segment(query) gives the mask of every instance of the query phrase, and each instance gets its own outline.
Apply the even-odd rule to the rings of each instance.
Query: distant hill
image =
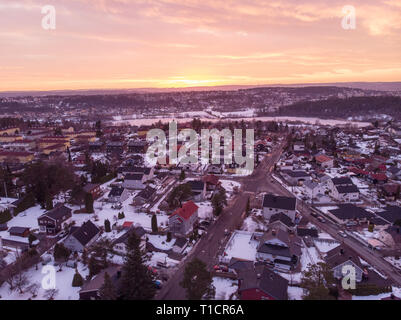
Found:
[[[283,116],[317,117],[322,118],[337,118],[360,117],[362,116],[366,118],[371,117],[373,118],[384,114],[391,116],[395,119],[401,119],[401,97],[393,96],[371,96],[367,97],[353,97],[345,99],[334,98],[318,101],[304,101],[280,108],[274,115]]]
[[[34,96],[59,95],[63,96],[72,95],[93,95],[116,94],[143,93],[170,92],[206,91],[234,91],[243,89],[262,88],[275,88],[280,87],[287,88],[292,87],[296,88],[301,87],[322,87],[326,86],[351,88],[367,90],[382,91],[397,91],[401,92],[401,82],[340,82],[336,83],[321,83],[287,84],[274,84],[252,85],[233,85],[211,86],[186,87],[184,88],[148,88],[114,89],[99,89],[77,90],[64,90],[42,91],[8,91],[0,92],[0,97]]]

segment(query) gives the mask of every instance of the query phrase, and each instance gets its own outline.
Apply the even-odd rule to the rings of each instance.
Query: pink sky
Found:
[[[351,2],[335,0],[228,0],[224,1],[212,0],[131,0],[0,0],[0,91],[109,88],[174,87],[240,84],[261,84],[360,81],[401,81],[401,0],[359,0]],[[56,6],[56,30],[44,30],[41,26],[42,16],[41,7],[48,4]],[[341,26],[343,5],[353,5],[356,10],[356,30],[344,30]]]

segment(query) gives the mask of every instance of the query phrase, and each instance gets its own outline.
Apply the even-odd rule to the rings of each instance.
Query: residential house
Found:
[[[122,154],[124,151],[124,142],[118,141],[112,141],[107,143],[106,148],[107,153],[120,154]]]
[[[10,228],[8,231],[10,235],[10,236],[23,237],[28,237],[30,232],[30,228],[26,227],[22,227],[15,226],[11,227]]]
[[[130,190],[140,190],[145,189],[146,185],[145,186],[146,177],[143,175],[145,174],[127,174],[124,179],[124,181],[122,184],[123,187]]]
[[[274,214],[270,217],[269,224],[269,229],[273,229],[277,230],[280,229],[286,232],[293,232],[294,230],[295,225],[291,219],[290,217],[289,217],[285,214],[281,212],[279,213]]]
[[[311,178],[309,174],[305,171],[301,170],[294,171],[296,170],[282,170],[281,173],[283,177],[287,180],[290,185],[294,186],[301,185],[307,181],[309,181]]]
[[[295,221],[296,213],[296,207],[297,201],[295,197],[278,196],[271,194],[265,194],[263,200],[263,214],[266,220],[270,220],[271,216],[278,213],[283,213],[288,216],[293,223]]]
[[[325,261],[332,269],[334,278],[340,280],[344,278],[343,267],[346,266],[351,266],[355,268],[355,272],[356,276],[355,280],[358,282],[362,281],[364,273],[364,267],[363,267],[359,257],[356,252],[341,245],[329,251],[328,251],[324,259]]]
[[[401,221],[401,207],[397,206],[386,206],[383,211],[377,213],[380,217],[393,224],[398,221]]]
[[[146,232],[142,226],[138,225],[130,227],[127,232],[126,232],[114,241],[113,242],[113,250],[118,254],[124,256],[127,252],[127,243],[128,239],[132,232],[134,232],[136,236],[140,239],[140,248],[141,250],[145,250],[146,246]]]
[[[112,188],[108,195],[107,200],[109,202],[114,203],[119,202],[121,203],[128,199],[130,195],[130,193],[128,190],[121,186],[112,186]]]
[[[203,201],[205,199],[206,193],[206,185],[203,181],[195,180],[191,180],[186,182],[191,188],[192,194],[192,199],[197,202]]]
[[[141,206],[145,204],[150,202],[154,196],[156,192],[156,189],[149,186],[146,186],[146,188],[140,191],[133,199],[133,205],[136,206]]]
[[[282,230],[283,229],[272,229],[265,233],[264,233],[260,240],[257,250],[256,257],[258,261],[266,262],[272,265],[276,269],[284,271],[289,271],[294,269],[298,265],[302,252],[302,240],[298,237]]]
[[[341,177],[337,178],[333,178],[330,180],[328,185],[331,191],[331,194],[335,199],[339,201],[346,202],[357,201],[359,198],[360,193],[359,190],[349,177]]]
[[[128,143],[128,151],[131,153],[138,153],[143,154],[146,152],[147,142],[144,140],[130,140]]]
[[[322,168],[332,168],[334,165],[334,159],[326,155],[322,154],[322,155],[315,156],[316,163]]]
[[[63,224],[67,222],[72,216],[72,210],[64,205],[57,205],[55,208],[45,213],[38,218],[39,231],[48,235],[55,235],[59,233],[63,228]]]
[[[186,248],[188,243],[188,240],[184,237],[177,237],[172,249],[173,252],[180,254],[182,254]]]
[[[264,265],[257,265],[248,269],[239,271],[238,280],[238,292],[241,300],[288,300],[288,280],[287,280]]]
[[[102,192],[101,191],[100,184],[96,184],[88,183],[83,188],[83,189],[85,193],[89,193],[92,195],[93,199],[97,199],[101,196]]]
[[[374,215],[363,208],[356,206],[352,204],[340,204],[338,209],[330,210],[329,209],[328,213],[331,217],[339,223],[344,224],[351,222],[355,222],[362,223],[368,222]]]
[[[106,272],[109,276],[112,283],[114,287],[118,287],[121,276],[121,266],[111,266],[103,270],[92,279],[85,283],[84,284],[79,292],[79,300],[100,300],[99,292],[104,283],[105,276]]]
[[[174,213],[170,215],[169,220],[169,229],[173,234],[177,234],[186,235],[192,230],[194,225],[198,218],[198,206],[192,201],[187,201],[182,207],[177,209]]]
[[[81,225],[81,227],[77,228],[65,239],[64,244],[67,248],[74,252],[82,252],[86,248],[90,246],[91,244],[95,242],[100,235],[100,229],[94,224],[89,220]]]

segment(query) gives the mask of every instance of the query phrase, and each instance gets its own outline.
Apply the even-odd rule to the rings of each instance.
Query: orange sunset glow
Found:
[[[350,3],[338,0],[317,1],[313,0],[229,0],[223,1],[205,0],[47,0],[0,0],[0,91],[73,89],[160,88],[229,85],[246,85],[368,81],[401,81],[401,0],[357,0]],[[53,5],[56,11],[56,29],[46,31],[41,24],[45,15],[40,11],[44,5]],[[341,23],[344,16],[342,9],[346,5],[353,5],[356,11],[356,29],[344,30]]]

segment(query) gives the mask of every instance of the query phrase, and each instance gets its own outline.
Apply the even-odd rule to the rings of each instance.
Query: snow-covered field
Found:
[[[303,289],[299,287],[289,286],[287,291],[288,295],[288,299],[291,300],[302,300],[303,294]]]
[[[236,187],[239,189],[241,186],[241,184],[239,182],[228,180],[220,180],[221,186],[225,189],[227,193],[232,193],[235,186]]]

